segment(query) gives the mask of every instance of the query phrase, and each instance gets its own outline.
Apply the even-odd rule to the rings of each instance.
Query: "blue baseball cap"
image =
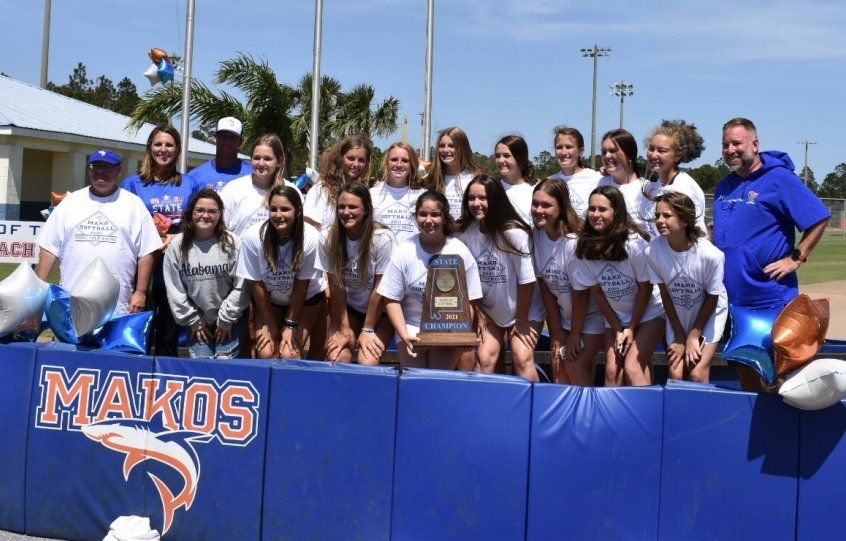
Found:
[[[99,162],[107,163],[113,165],[121,165],[122,161],[120,156],[116,153],[107,149],[104,149],[93,152],[90,156],[87,163],[91,164]]]

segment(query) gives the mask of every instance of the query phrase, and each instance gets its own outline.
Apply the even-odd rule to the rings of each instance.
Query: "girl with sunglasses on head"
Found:
[[[696,206],[688,196],[679,192],[670,192],[656,197],[655,223],[660,235],[648,246],[647,255],[660,292],[667,318],[666,330],[669,377],[707,383],[709,379],[710,367],[725,326],[727,315],[727,294],[723,283],[724,255],[706,237],[704,232],[696,223]]]
[[[371,167],[370,161],[373,148],[370,138],[363,134],[348,135],[336,143],[322,154],[319,177],[305,195],[304,212],[305,220],[319,230],[327,229],[335,222],[337,201],[341,190],[347,183],[360,182],[366,186],[370,177]]]
[[[268,214],[267,220],[250,228],[244,235],[236,272],[237,276],[250,280],[253,303],[253,339],[257,358],[285,357],[302,358],[304,346],[318,324],[318,314],[327,286],[323,273],[315,268],[320,234],[303,220],[302,203],[298,190],[292,187],[277,185],[269,190],[266,201]],[[312,349],[323,346],[312,344]]]
[[[539,381],[534,361],[534,353],[543,323],[543,309],[532,311],[532,301],[536,282],[531,253],[530,229],[517,214],[497,179],[483,174],[473,178],[467,186],[462,203],[462,216],[458,223],[460,232],[458,238],[468,246],[476,261],[483,295],[477,306],[477,331],[480,337],[477,353],[480,371],[490,373],[495,372],[499,355],[505,348],[506,340],[510,344],[515,374],[533,381]]]
[[[396,247],[377,290],[385,299],[387,314],[397,334],[397,350],[401,366],[447,369],[452,370],[457,367],[460,356],[470,348],[452,347],[422,348],[416,346],[421,322],[429,262],[440,254],[453,254],[462,258],[465,268],[468,299],[473,306],[482,295],[479,275],[475,259],[465,244],[456,238],[457,226],[449,211],[449,203],[442,193],[428,189],[416,200],[415,217],[419,229],[419,233]]]
[[[358,349],[358,364],[376,365],[392,338],[393,328],[384,310],[384,301],[376,291],[387,266],[396,243],[393,233],[383,225],[373,220],[373,207],[368,188],[357,181],[342,186],[337,198],[335,223],[322,233],[317,267],[328,274],[330,289],[329,333],[326,348],[328,360],[350,362]]]
[[[473,154],[466,133],[458,127],[451,127],[443,130],[438,134],[436,153],[436,157],[427,176],[427,185],[445,194],[450,204],[450,212],[455,220],[460,219],[462,214],[462,202],[468,183],[482,170],[473,158]]]
[[[606,319],[605,337],[606,359],[605,386],[629,385],[640,386],[652,384],[654,378],[652,356],[658,344],[664,337],[664,315],[659,293],[652,283],[653,278],[645,252],[650,235],[628,215],[623,194],[614,186],[600,186],[592,192],[589,199],[588,218],[576,246],[576,256],[571,277],[574,290],[591,290],[591,295]],[[582,295],[574,298],[573,312],[581,314],[588,312],[588,304]],[[568,352],[580,353],[581,346],[571,332],[567,346]]]
[[[174,237],[164,259],[164,277],[170,306],[177,324],[188,329],[188,351],[191,358],[234,358],[239,356],[247,325],[244,313],[249,304],[250,290],[244,284],[244,279],[234,275],[241,241],[228,231],[222,219],[223,204],[218,193],[206,187],[190,200],[182,218],[182,232]]]

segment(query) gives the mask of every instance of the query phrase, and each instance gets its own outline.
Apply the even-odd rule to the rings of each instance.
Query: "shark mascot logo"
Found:
[[[250,381],[228,380],[221,383],[213,379],[169,374],[140,373],[134,382],[126,372],[82,368],[69,375],[64,367],[43,365],[40,375],[41,398],[36,412],[35,427],[44,429],[78,431],[106,448],[124,455],[123,476],[127,482],[135,466],[150,460],[176,475],[159,476],[152,471],[146,472],[159,494],[163,511],[162,536],[171,528],[178,509],[190,510],[199,488],[201,467],[195,445],[208,443],[215,439],[224,445],[246,447],[257,435],[260,396]],[[178,487],[169,485],[162,477],[182,480]]]

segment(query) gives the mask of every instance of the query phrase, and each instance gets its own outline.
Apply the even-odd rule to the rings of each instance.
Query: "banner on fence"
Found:
[[[37,264],[39,256],[39,249],[36,239],[44,222],[14,221],[5,221],[0,221],[0,263],[19,263],[23,260]]]

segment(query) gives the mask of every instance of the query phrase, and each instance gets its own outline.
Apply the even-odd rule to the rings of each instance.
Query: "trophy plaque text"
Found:
[[[430,259],[424,295],[424,300],[418,345],[423,347],[474,346],[478,343],[473,325],[471,307],[469,303],[464,265],[461,256],[449,254],[442,254]]]

